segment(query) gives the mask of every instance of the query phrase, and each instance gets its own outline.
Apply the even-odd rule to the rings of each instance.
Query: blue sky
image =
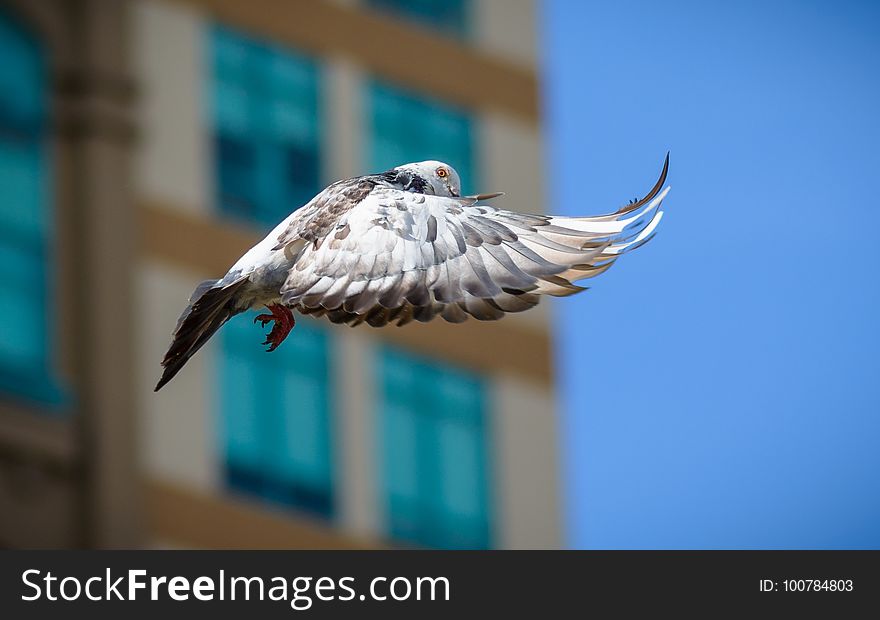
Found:
[[[547,168],[556,212],[586,214],[611,210],[651,188],[667,150],[671,151],[667,212],[656,239],[592,282],[591,291],[556,303],[559,374],[562,387],[562,432],[568,544],[580,548],[880,548],[880,241],[880,36],[880,4],[868,2],[574,2],[547,0],[542,16],[545,62],[545,115],[549,130]]]

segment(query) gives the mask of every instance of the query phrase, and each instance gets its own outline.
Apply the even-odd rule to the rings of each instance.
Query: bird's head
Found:
[[[430,160],[416,163],[411,163],[396,167],[392,171],[394,178],[393,182],[399,184],[403,189],[414,192],[449,197],[459,197],[461,193],[461,187],[459,175],[451,166],[439,161]]]

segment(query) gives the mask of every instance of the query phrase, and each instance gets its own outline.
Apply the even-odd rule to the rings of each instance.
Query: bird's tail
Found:
[[[173,378],[186,363],[228,319],[242,311],[235,303],[237,293],[248,280],[244,277],[226,285],[217,280],[207,280],[198,285],[191,296],[188,305],[179,318],[172,336],[172,342],[161,363],[164,369],[161,377],[153,391],[158,391]]]

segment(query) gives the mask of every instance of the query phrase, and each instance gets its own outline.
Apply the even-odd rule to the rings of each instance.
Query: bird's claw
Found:
[[[272,339],[271,333],[262,344],[265,345],[271,345],[265,350],[268,352],[274,351],[277,347],[279,343],[273,342]],[[273,334],[275,330],[273,327]]]
[[[254,321],[255,325],[258,321],[264,328],[267,323],[276,319],[275,315],[267,314],[262,314],[254,317]]]
[[[262,314],[255,317],[254,323],[260,322],[263,327],[268,323],[274,321],[273,327],[262,344],[269,345],[267,352],[272,352],[281,344],[295,325],[295,320],[293,314],[290,309],[283,305],[279,304],[273,304],[266,307],[271,311],[271,314]]]

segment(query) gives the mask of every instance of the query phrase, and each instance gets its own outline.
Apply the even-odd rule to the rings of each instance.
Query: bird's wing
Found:
[[[337,182],[329,186],[302,208],[293,213],[286,223],[282,223],[281,232],[275,238],[275,243],[271,250],[278,250],[300,240],[316,243],[325,237],[339,221],[346,219],[349,212],[370,194],[377,184],[369,177],[360,177]]]
[[[297,258],[282,288],[282,300],[308,314],[326,315],[333,322],[381,326],[393,321],[402,324],[412,320],[427,321],[438,315],[451,322],[461,322],[469,315],[482,320],[495,320],[510,312],[524,311],[536,305],[541,294],[565,296],[585,289],[572,283],[606,271],[620,255],[648,241],[661,216],[660,205],[667,192],[656,188],[634,209],[626,207],[614,214],[576,218],[528,215],[476,204],[480,197],[448,198],[377,187],[366,193],[353,207],[333,218],[326,214],[319,217],[321,234],[298,244]],[[303,238],[299,232],[288,239]]]

